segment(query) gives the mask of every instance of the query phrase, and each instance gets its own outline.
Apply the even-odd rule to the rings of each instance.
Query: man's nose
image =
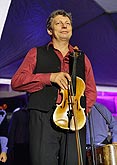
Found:
[[[67,27],[67,24],[66,23],[62,23],[62,27],[65,28]]]

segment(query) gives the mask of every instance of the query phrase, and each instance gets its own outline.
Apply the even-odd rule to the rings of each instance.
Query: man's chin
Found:
[[[70,39],[70,38],[62,36],[62,37],[59,38],[63,41],[69,41]]]

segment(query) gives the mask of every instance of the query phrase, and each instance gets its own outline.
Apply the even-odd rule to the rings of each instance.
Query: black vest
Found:
[[[57,98],[58,91],[58,87],[57,85],[53,83],[52,85],[47,85],[41,90],[30,94],[29,96],[29,100],[28,109],[33,109],[41,111],[45,111],[46,112],[50,110],[55,107]],[[61,68],[60,70],[61,65],[60,61],[58,57],[53,50],[53,47],[51,46],[47,47],[49,46],[45,45],[37,48],[37,61],[36,66],[34,72],[34,74],[39,73],[49,73],[60,72]],[[85,81],[85,76],[84,59],[84,55],[83,55],[79,57],[77,63],[77,73],[75,73]]]

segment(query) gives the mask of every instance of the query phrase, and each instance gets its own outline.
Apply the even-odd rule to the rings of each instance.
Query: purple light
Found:
[[[113,116],[117,116],[117,92],[109,92],[99,91],[97,94],[97,102],[102,103],[104,105],[112,112]]]

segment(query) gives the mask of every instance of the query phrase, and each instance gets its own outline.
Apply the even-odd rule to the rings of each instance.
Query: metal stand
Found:
[[[88,121],[89,125],[90,137],[91,151],[91,153],[92,165],[96,165],[97,163],[96,158],[95,145],[93,141],[93,136],[91,124],[90,118],[91,120],[91,115],[92,114],[88,113]]]

